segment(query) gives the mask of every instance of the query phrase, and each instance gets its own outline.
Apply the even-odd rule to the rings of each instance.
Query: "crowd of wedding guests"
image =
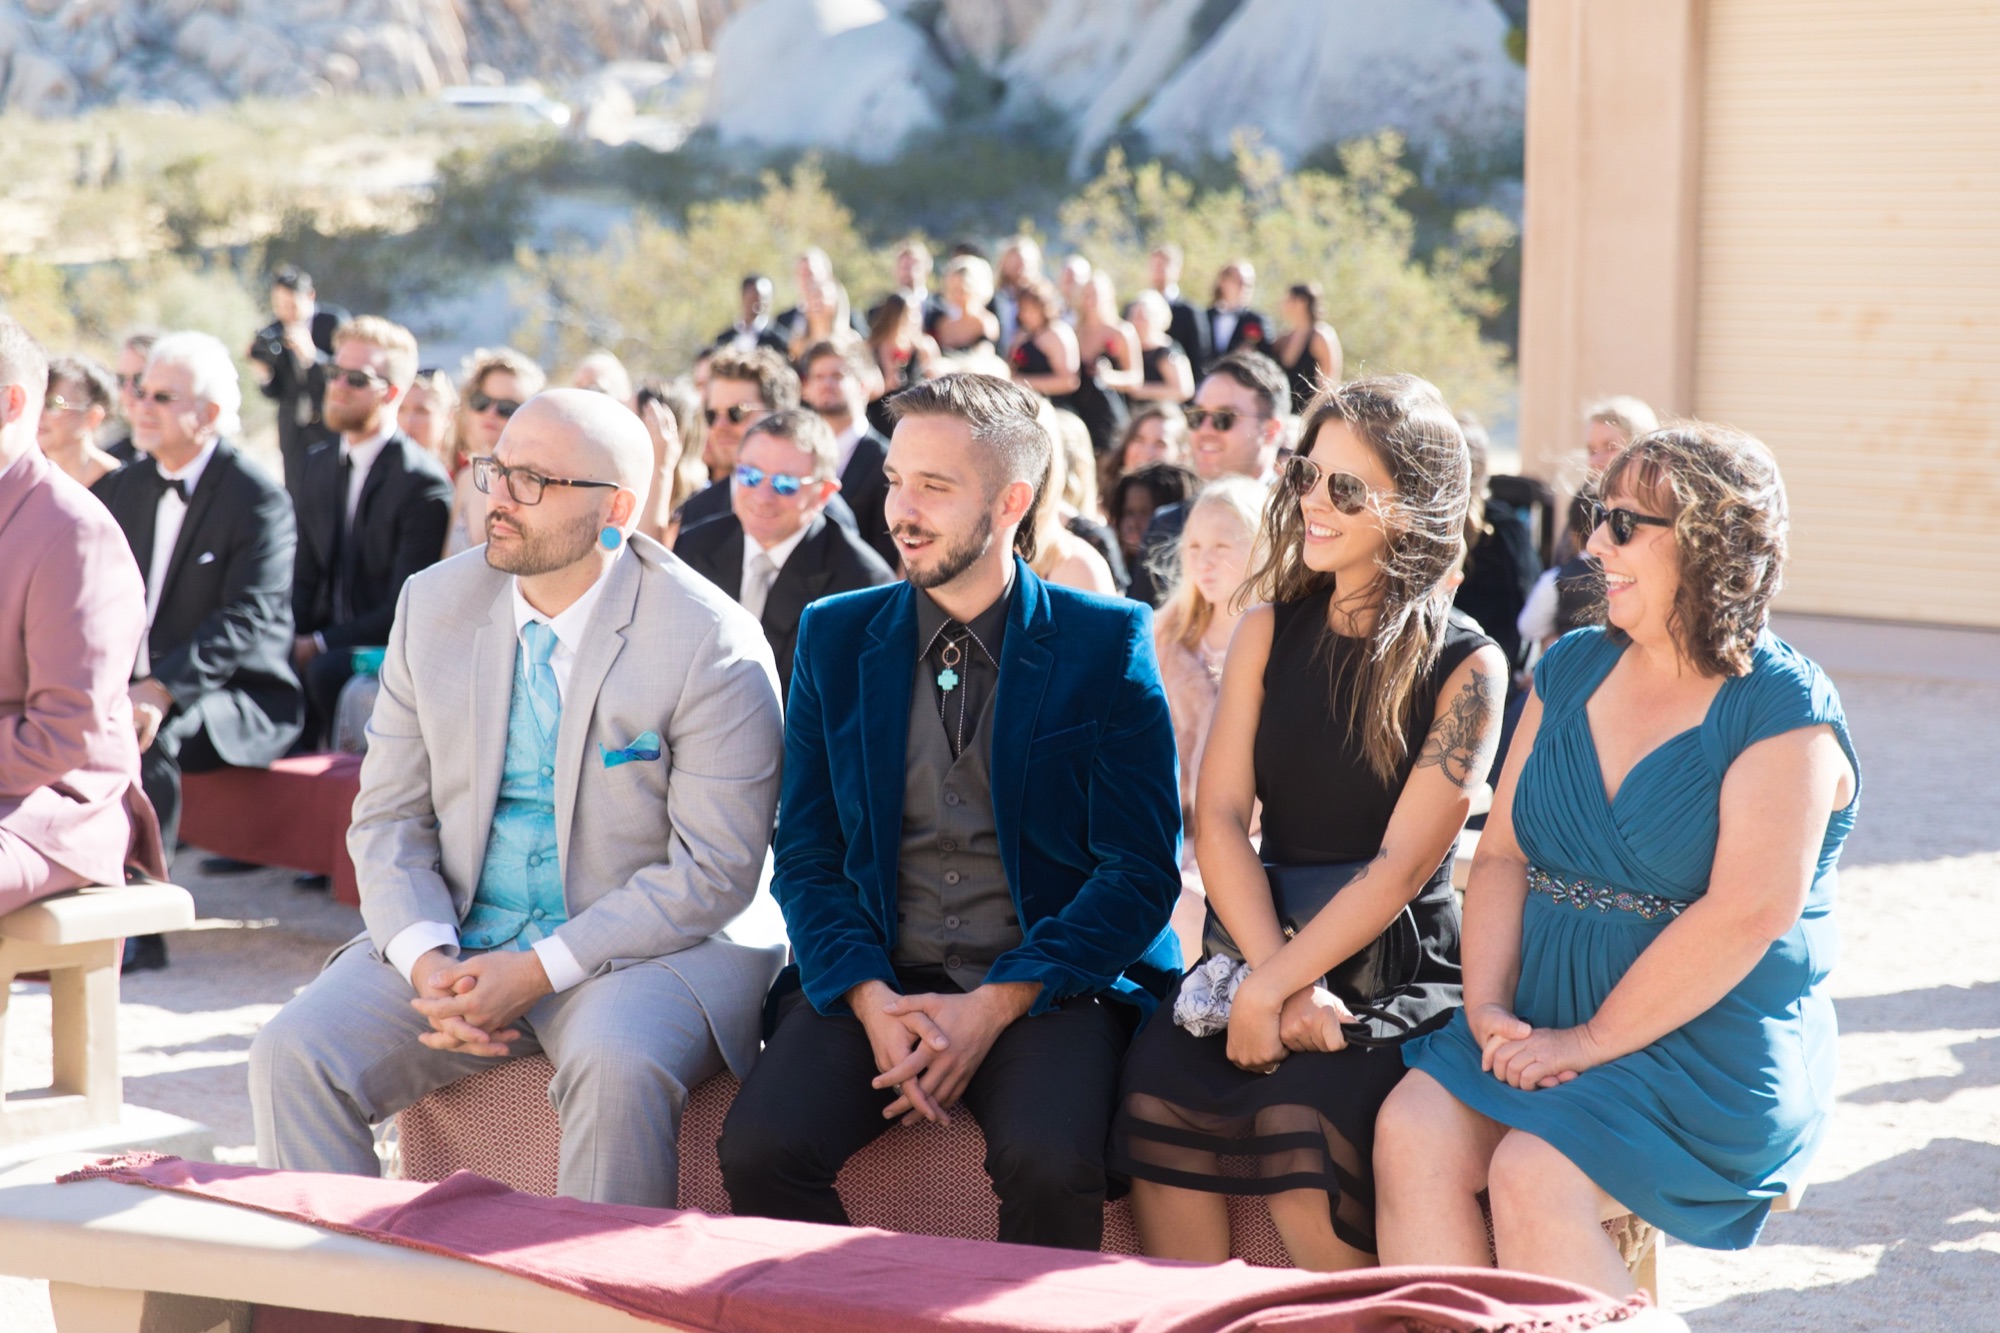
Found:
[[[718,1152],[738,1212],[843,1224],[834,1179],[849,1156],[896,1122],[978,1120],[1006,1240],[1095,1249],[1106,1195],[1129,1191],[1148,1253],[1215,1262],[1230,1254],[1229,1195],[1260,1195],[1299,1266],[1499,1263],[1627,1293],[1633,1283],[1599,1222],[1627,1210],[1696,1245],[1744,1247],[1813,1156],[1832,1102],[1833,877],[1860,780],[1833,685],[1766,625],[1787,557],[1786,495],[1770,452],[1746,435],[1614,397],[1583,413],[1584,475],[1564,519],[1499,497],[1483,429],[1413,374],[1341,379],[1341,347],[1311,283],[1288,288],[1276,323],[1255,309],[1252,265],[1225,266],[1204,309],[1182,296],[1178,250],[1153,251],[1147,288],[1125,302],[1082,255],[1045,277],[1039,246],[1016,237],[997,252],[901,250],[894,290],[857,309],[819,250],[799,255],[789,310],[762,275],[744,279],[738,317],[678,380],[639,378],[601,351],[556,376],[512,348],[477,351],[456,374],[426,366],[408,329],[319,305],[309,276],[284,269],[249,355],[279,413],[282,485],[240,452],[242,390],[229,347],[199,332],[131,337],[111,368],[46,352],[0,317],[0,909],[124,872],[154,831],[174,849],[182,774],[326,747],[358,668],[374,692],[350,839],[367,929],[257,1036],[249,1073],[262,1164],[372,1174],[374,1125],[499,1057],[542,1051],[554,1063],[563,1193],[605,1202],[673,1204],[679,1114],[690,1089],[725,1067],[743,1080]],[[768,866],[788,948],[731,940]],[[1451,883],[1455,846],[1476,809],[1485,821],[1463,906]]]

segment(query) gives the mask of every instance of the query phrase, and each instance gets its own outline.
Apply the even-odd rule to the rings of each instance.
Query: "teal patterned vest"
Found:
[[[476,895],[459,933],[464,950],[527,949],[567,921],[554,809],[556,736],[555,718],[545,729],[531,698],[528,652],[519,647],[508,718],[508,741],[501,782]]]

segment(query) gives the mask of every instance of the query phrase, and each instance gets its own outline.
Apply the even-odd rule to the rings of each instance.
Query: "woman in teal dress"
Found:
[[[1773,1201],[1800,1182],[1828,1121],[1835,1075],[1835,1014],[1824,984],[1837,948],[1832,912],[1837,857],[1853,822],[1860,778],[1837,695],[1824,673],[1765,628],[1785,559],[1786,501],[1774,461],[1759,442],[1695,422],[1638,439],[1609,468],[1588,550],[1603,567],[1608,625],[1570,633],[1542,659],[1472,872],[1464,911],[1464,1010],[1446,1027],[1403,1046],[1411,1072],[1386,1102],[1377,1126],[1378,1234],[1383,1263],[1489,1264],[1477,1193],[1488,1190],[1500,1265],[1628,1294],[1634,1285],[1599,1221],[1628,1210],[1688,1243],[1727,1250],[1752,1244]]]

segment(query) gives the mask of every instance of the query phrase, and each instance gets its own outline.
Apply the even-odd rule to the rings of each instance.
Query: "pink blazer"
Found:
[[[101,503],[32,447],[0,475],[0,828],[18,837],[48,860],[97,883],[122,883],[127,851],[135,842],[134,815],[150,814],[138,791],[139,758],[127,690],[145,624],[144,580],[118,525]]]

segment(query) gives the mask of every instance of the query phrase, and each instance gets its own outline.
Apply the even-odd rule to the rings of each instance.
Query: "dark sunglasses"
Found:
[[[132,390],[136,391],[142,379],[143,371],[127,375],[123,374],[116,376],[116,381],[120,390]]]
[[[184,400],[183,395],[164,390],[155,390],[150,392],[141,391],[136,394],[137,400],[141,402],[149,401],[157,405],[168,406]]]
[[[1214,409],[1192,408],[1185,411],[1184,416],[1189,429],[1201,429],[1211,424],[1219,432],[1228,432],[1241,420],[1261,421],[1267,419],[1264,415],[1251,415],[1232,409]]]
[[[330,365],[325,372],[328,385],[343,382],[350,388],[360,390],[388,383],[386,379],[369,370],[345,368]]]
[[[1614,545],[1622,547],[1630,542],[1636,534],[1637,528],[1642,525],[1672,528],[1673,522],[1669,519],[1640,513],[1624,508],[1609,508],[1593,504],[1591,514],[1592,531],[1600,526],[1607,527]]]
[[[772,491],[778,496],[789,497],[796,495],[811,478],[786,473],[768,473],[752,466],[740,464],[735,467],[733,475],[736,484],[747,489],[754,489],[768,479]]]
[[[489,455],[472,458],[474,484],[481,493],[491,494],[496,479],[502,483],[514,502],[526,506],[536,505],[542,500],[545,488],[552,485],[576,488],[592,488],[619,489],[615,482],[548,477],[525,469],[507,467]]]
[[[769,409],[761,405],[737,404],[723,410],[705,409],[704,416],[708,425],[714,427],[724,415],[733,424],[739,425],[752,417],[767,413]]]
[[[470,411],[475,414],[483,413],[491,409],[503,418],[511,418],[522,406],[520,400],[495,398],[484,393],[476,391],[467,396],[466,402]]]
[[[1324,477],[1328,500],[1340,513],[1350,516],[1358,515],[1366,510],[1374,493],[1365,481],[1350,473],[1325,470],[1305,455],[1292,455],[1283,461],[1283,482],[1295,498],[1301,501],[1309,498]]]

